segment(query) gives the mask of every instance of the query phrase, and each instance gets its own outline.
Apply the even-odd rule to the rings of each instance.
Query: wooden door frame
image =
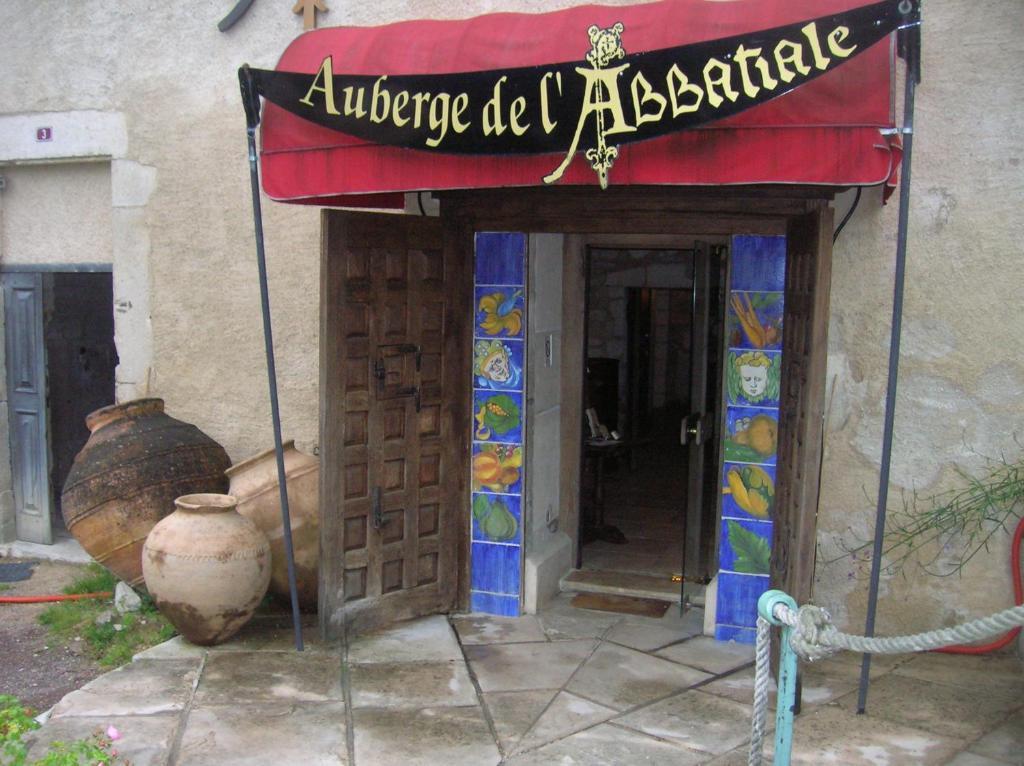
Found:
[[[461,249],[461,258],[472,264],[474,231],[551,232],[565,234],[563,262],[562,393],[564,403],[582,396],[583,315],[585,278],[583,253],[591,246],[639,247],[678,246],[681,237],[696,238],[742,234],[785,235],[795,227],[811,227],[817,267],[799,283],[787,279],[785,327],[806,317],[813,323],[802,331],[784,333],[783,358],[801,356],[804,365],[780,410],[780,445],[777,483],[779,524],[774,528],[772,584],[795,595],[809,593],[813,579],[819,469],[822,456],[820,429],[824,414],[824,384],[827,348],[828,296],[830,286],[832,213],[829,203],[838,189],[827,187],[639,187],[615,186],[603,191],[593,187],[517,188],[439,193],[446,245]],[[580,464],[580,439],[567,437],[583,431],[580,407],[562,406],[562,466]],[[579,475],[562,473],[559,527],[574,531],[579,517]],[[466,523],[460,541],[459,605],[466,609],[469,597],[469,527]],[[813,304],[798,316],[789,314],[789,291],[801,284],[801,305]],[[785,451],[783,439],[792,442]]]

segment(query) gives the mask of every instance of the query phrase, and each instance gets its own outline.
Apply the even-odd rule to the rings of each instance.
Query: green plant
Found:
[[[32,761],[30,766],[131,766],[129,762],[118,755],[113,743],[121,735],[113,726],[104,731],[99,729],[87,738],[68,742],[55,741],[51,743],[43,757]],[[27,762],[27,747],[24,740],[27,733],[40,728],[40,724],[32,717],[32,711],[24,707],[14,696],[0,694],[0,766],[25,766]]]
[[[25,763],[27,754],[23,739],[26,734],[40,727],[31,715],[31,711],[24,707],[15,697],[8,695],[0,695],[0,763],[4,766],[21,766]]]
[[[944,576],[962,573],[965,566],[982,550],[987,551],[994,536],[1011,530],[1011,526],[1024,512],[1024,458],[1011,462],[1002,459],[988,459],[986,471],[978,478],[957,469],[962,482],[950,490],[923,497],[915,491],[904,497],[901,512],[893,514],[886,530],[883,551],[884,571],[889,574],[904,574],[907,566],[913,562],[930,574]],[[870,560],[872,541],[858,541],[853,546],[843,544],[843,554],[826,563],[832,563],[850,556],[856,561]]]
[[[142,595],[142,607],[138,612],[121,615],[113,614],[107,622],[97,622],[97,618],[111,610],[111,601],[107,599],[93,599],[55,603],[40,614],[39,621],[48,627],[54,636],[66,643],[79,639],[85,642],[87,653],[103,667],[116,667],[129,661],[135,653],[168,639],[175,634],[173,627],[156,609],[148,595]],[[65,588],[65,593],[84,593],[114,590],[116,579],[99,565],[90,564],[84,575]]]

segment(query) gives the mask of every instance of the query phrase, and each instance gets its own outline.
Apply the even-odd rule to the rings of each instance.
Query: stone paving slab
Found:
[[[538,619],[531,615],[519,617],[501,617],[475,613],[453,617],[452,622],[458,634],[459,641],[464,645],[540,642],[548,640]]]
[[[857,715],[834,704],[827,704],[796,717],[794,726],[792,763],[819,766],[828,763],[850,766],[877,766],[881,764],[927,766],[945,764],[966,746],[963,741],[865,715]],[[772,750],[769,742],[765,752]]]
[[[378,663],[463,661],[463,656],[456,636],[445,615],[439,615],[401,623],[383,630],[355,637],[350,643],[347,656],[350,663]]]
[[[635,706],[649,703],[712,678],[710,674],[637,651],[612,644],[602,643],[567,686],[568,690],[594,701],[621,711]]]
[[[49,721],[46,726],[29,736],[30,745],[27,762],[32,763],[44,756],[50,743],[54,741],[68,742],[89,737],[98,731],[105,732],[108,726],[115,725],[122,737],[113,743],[113,749],[121,756],[129,760],[135,766],[165,766],[168,762],[181,716],[178,712],[149,715],[107,716],[101,717],[81,717],[69,716]]]
[[[659,620],[655,624],[625,620],[613,625],[605,635],[603,639],[634,649],[647,652],[662,648],[691,637],[697,634],[700,630],[692,630],[679,625],[662,625]]]
[[[488,645],[469,646],[464,647],[465,654],[483,692],[510,691],[550,688],[559,688],[565,684],[583,661],[590,655],[597,643],[593,640],[579,640],[544,643]]]
[[[341,658],[333,654],[267,652],[212,653],[208,656],[195,697],[196,704],[224,704],[259,701],[310,702],[330,702],[343,700],[341,680]]]
[[[346,724],[344,705],[339,702],[274,704],[209,705],[194,708],[190,713],[186,730],[180,746],[178,763],[190,766],[248,766],[254,763],[312,766],[339,766],[347,763]]]
[[[95,717],[154,714],[179,711],[184,708],[192,692],[201,663],[199,659],[175,660],[139,660],[95,679],[78,690],[70,693],[54,706],[51,717],[58,718],[66,716]]]
[[[1010,763],[1024,764],[1024,710],[1019,710],[994,729],[971,744],[969,749],[972,753],[1001,760]]]
[[[698,636],[656,652],[657,656],[717,675],[729,672],[754,661],[754,646],[731,642],[721,642],[707,636]]]
[[[648,735],[658,737],[713,756],[723,754],[749,741],[752,707],[696,690],[691,690],[616,719],[616,723],[635,729]]]
[[[353,709],[355,762],[359,766],[496,766],[502,759],[480,707],[446,707],[414,710]]]
[[[546,743],[559,739],[607,720],[617,715],[617,711],[582,698],[569,692],[561,691],[552,701],[548,707],[520,741],[518,749],[532,749]]]
[[[513,748],[533,725],[548,706],[558,692],[549,689],[508,692],[499,692],[483,694],[484,703],[492,722],[501,747],[507,752]]]
[[[452,706],[471,706],[477,704],[476,693],[464,661],[457,662],[431,663],[383,663],[352,665],[350,669],[351,699],[353,707],[408,708]]]
[[[687,750],[666,742],[646,736],[632,730],[609,724],[601,724],[535,750],[510,757],[505,763],[509,766],[634,766],[640,764],[647,766],[689,766],[706,762],[708,755]]]
[[[893,674],[961,687],[973,687],[979,689],[1013,694],[1024,698],[1024,666],[1019,657],[1012,654],[968,655],[956,655],[937,653],[923,653],[914,656],[894,669]]]
[[[541,625],[548,638],[553,641],[593,638],[599,637],[612,626],[623,620],[623,615],[614,613],[580,609],[570,606],[571,595],[563,593],[553,599],[550,603],[538,616]]]
[[[979,737],[1014,710],[1024,706],[1024,698],[1001,693],[995,689],[981,690],[974,687],[959,687],[890,674],[871,682],[867,699],[866,716],[877,719],[883,719],[940,735],[971,741]],[[855,691],[837,701],[842,708],[852,713],[856,713],[858,696]]]

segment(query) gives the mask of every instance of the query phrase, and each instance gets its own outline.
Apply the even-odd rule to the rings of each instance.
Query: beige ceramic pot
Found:
[[[317,458],[298,451],[292,439],[283,443],[283,448],[299,606],[305,611],[315,611],[317,603],[319,544],[319,462]],[[284,599],[290,599],[275,449],[270,449],[229,468],[226,472],[230,482],[229,492],[238,499],[238,512],[255,523],[267,536],[271,544],[272,568],[270,592]]]
[[[271,554],[269,540],[253,523],[236,512],[236,499],[230,495],[212,494],[194,494],[175,499],[175,511],[155,525],[146,539],[142,553],[142,569],[147,587],[159,610],[187,640],[198,645],[213,645],[224,641],[238,631],[251,617],[266,593],[270,578]]]

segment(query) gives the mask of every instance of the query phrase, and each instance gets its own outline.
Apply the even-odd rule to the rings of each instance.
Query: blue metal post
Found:
[[[762,594],[758,602],[758,614],[773,625],[781,626],[780,665],[777,688],[776,719],[774,746],[774,766],[790,766],[793,738],[793,726],[797,679],[797,656],[789,642],[791,628],[777,619],[774,614],[775,605],[783,604],[795,612],[797,608],[796,602],[787,594],[778,590],[769,590]]]

